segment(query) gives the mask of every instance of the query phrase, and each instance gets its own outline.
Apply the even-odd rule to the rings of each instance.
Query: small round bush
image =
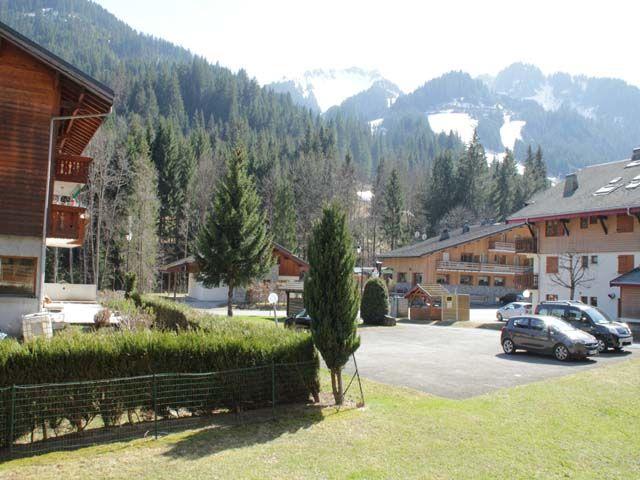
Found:
[[[389,304],[387,288],[384,282],[379,278],[374,278],[367,281],[365,285],[361,303],[361,316],[365,324],[379,325],[383,324],[385,320],[385,316],[389,314]]]

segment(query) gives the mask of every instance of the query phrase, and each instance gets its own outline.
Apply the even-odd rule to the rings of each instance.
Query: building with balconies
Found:
[[[531,231],[523,224],[510,224],[498,223],[492,224],[468,226],[458,229],[443,231],[440,235],[380,255],[383,265],[393,270],[391,285],[392,290],[402,293],[419,284],[430,284],[439,283],[447,286],[449,291],[461,294],[469,294],[474,304],[495,304],[500,297],[510,293],[520,293],[534,283],[533,271],[531,262],[525,253],[534,248],[535,242],[531,235]]]
[[[614,279],[638,267],[640,260],[640,148],[636,148],[629,159],[587,167],[566,176],[565,180],[531,198],[525,207],[510,217],[507,222],[514,225],[526,224],[532,233],[531,238],[519,240],[531,243],[526,253],[533,265],[533,274],[519,280],[533,291],[532,301],[573,299],[600,308],[613,317],[623,316],[636,299],[631,297],[631,289],[621,289]]]
[[[77,200],[79,192],[88,181],[91,159],[81,154],[110,111],[115,96],[111,90],[45,49],[0,22],[0,117],[2,128],[0,139],[0,291],[0,331],[19,336],[21,315],[40,311],[43,307],[44,289],[44,268],[47,246],[70,248],[82,245],[88,220],[86,209]]]

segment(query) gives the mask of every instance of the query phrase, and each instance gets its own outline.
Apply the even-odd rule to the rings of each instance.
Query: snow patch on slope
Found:
[[[468,144],[472,139],[474,131],[478,124],[478,120],[471,117],[468,113],[460,112],[454,112],[450,110],[440,112],[427,114],[430,127],[436,133],[443,133],[447,134],[451,131],[456,132],[464,142]]]
[[[372,135],[374,133],[375,133],[384,121],[384,118],[380,118],[369,121],[368,123],[370,127]]]
[[[521,133],[522,129],[526,124],[526,121],[516,120],[511,120],[511,115],[504,112],[503,119],[503,124],[500,129],[500,133],[501,141],[504,147],[513,150],[516,141],[522,139]]]
[[[526,99],[534,100],[536,102],[543,108],[548,111],[556,111],[561,107],[562,101],[555,96],[553,91],[553,87],[549,84],[545,83],[541,88],[537,90],[535,96],[527,97]]]

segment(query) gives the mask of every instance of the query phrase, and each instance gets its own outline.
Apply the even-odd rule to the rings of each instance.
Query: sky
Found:
[[[640,87],[640,63],[637,59],[637,49],[640,42],[640,4],[632,0],[584,1],[565,0],[511,1],[485,0],[475,1],[337,0],[95,0],[101,5],[139,31],[166,39],[233,70],[244,69],[261,83],[295,77],[306,70],[357,67],[376,70],[408,92],[430,79],[452,70],[463,70],[475,76],[486,73],[494,75],[513,62],[520,61],[537,65],[546,73],[561,72],[621,78]]]

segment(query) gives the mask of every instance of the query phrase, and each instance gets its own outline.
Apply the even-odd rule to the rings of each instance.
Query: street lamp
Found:
[[[362,254],[361,256],[362,249],[359,243],[356,248],[356,251],[359,257],[360,263],[360,292],[362,298],[363,290],[363,267]]]

